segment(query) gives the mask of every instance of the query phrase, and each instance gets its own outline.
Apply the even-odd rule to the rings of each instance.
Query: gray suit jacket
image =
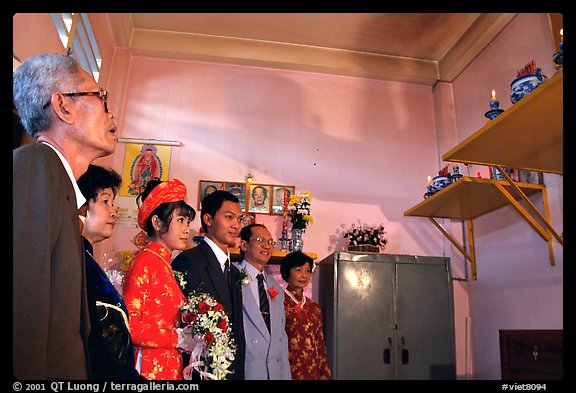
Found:
[[[244,331],[246,343],[245,368],[245,380],[291,380],[291,374],[288,353],[288,339],[285,329],[284,290],[274,279],[271,275],[265,274],[267,289],[274,288],[279,292],[273,301],[269,295],[271,332],[269,332],[260,312],[259,301],[255,299],[249,285],[244,285],[242,289],[243,309]],[[245,267],[247,262],[236,264],[239,270]]]
[[[58,156],[50,147],[40,143],[32,143],[13,150],[13,375],[19,379],[88,379],[86,348],[90,327],[86,288],[86,278],[75,193],[71,182]]]

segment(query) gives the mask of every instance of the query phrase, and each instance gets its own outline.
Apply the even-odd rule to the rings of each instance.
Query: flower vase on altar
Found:
[[[354,223],[344,234],[344,238],[348,238],[348,245],[347,250],[349,251],[365,253],[379,253],[383,250],[389,241],[384,236],[386,232],[383,224],[376,226],[361,225],[357,227]]]
[[[297,195],[291,195],[288,203],[287,210],[288,215],[292,224],[292,236],[290,244],[291,248],[290,251],[298,251],[302,252],[303,248],[303,243],[302,236],[308,225],[314,221],[310,213],[310,202],[312,198],[311,192],[304,191]]]
[[[511,102],[514,104],[519,101],[525,96],[534,90],[544,82],[547,78],[537,66],[533,59],[531,62],[525,65],[525,67],[517,72],[517,77],[511,83]]]
[[[293,228],[292,230],[291,247],[291,251],[298,251],[302,252],[303,248],[303,238],[302,240],[303,230],[301,229]]]

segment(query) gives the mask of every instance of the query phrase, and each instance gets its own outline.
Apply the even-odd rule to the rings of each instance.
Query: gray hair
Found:
[[[69,91],[70,87],[79,85],[83,80],[80,65],[73,57],[59,54],[40,54],[26,59],[13,73],[13,101],[23,126],[34,139],[37,132],[48,129],[52,122],[50,114],[44,107],[51,99],[52,93],[57,92]]]

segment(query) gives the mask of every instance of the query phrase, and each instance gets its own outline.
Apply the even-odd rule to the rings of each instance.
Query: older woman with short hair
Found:
[[[313,259],[304,253],[295,251],[286,255],[281,262],[280,272],[282,277],[288,284],[285,290],[284,304],[286,316],[285,328],[288,336],[289,361],[293,380],[325,380],[331,378],[331,373],[327,358],[323,330],[322,312],[318,303],[305,296],[304,289],[310,282],[313,269]]]

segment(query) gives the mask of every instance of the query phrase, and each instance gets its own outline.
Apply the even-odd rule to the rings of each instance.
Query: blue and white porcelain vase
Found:
[[[292,230],[291,247],[291,251],[298,251],[302,252],[303,248],[303,241],[302,237],[303,231],[302,229],[297,229],[293,228]]]
[[[433,193],[439,192],[440,191],[447,186],[451,184],[451,181],[449,173],[448,175],[441,175],[435,176],[432,180],[432,184],[431,188]]]
[[[553,59],[556,65],[557,64],[561,68],[563,64],[563,41],[560,41],[559,46],[559,48],[560,50],[554,54]]]
[[[539,67],[535,73],[529,73],[521,76],[513,80],[511,84],[511,102],[514,104],[519,101],[525,96],[534,90],[548,78],[541,73],[541,69]]]

